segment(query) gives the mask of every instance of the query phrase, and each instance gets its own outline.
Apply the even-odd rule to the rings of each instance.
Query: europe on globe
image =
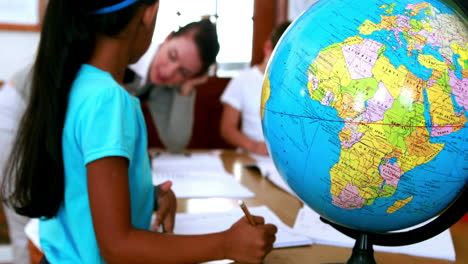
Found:
[[[267,68],[262,94],[262,125],[270,154],[281,175],[298,196],[310,207],[331,222],[354,229],[370,232],[386,232],[410,227],[425,221],[443,212],[462,192],[468,183],[468,29],[466,18],[443,1],[431,0],[420,1],[382,0],[327,0],[316,3],[291,24],[278,44]]]

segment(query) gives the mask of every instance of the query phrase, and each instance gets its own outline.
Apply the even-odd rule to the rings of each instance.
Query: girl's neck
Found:
[[[96,39],[96,44],[93,52],[91,57],[88,62],[89,64],[106,72],[110,73],[113,77],[118,83],[123,84],[123,80],[125,71],[129,62],[129,46],[125,40],[116,38],[111,38],[99,36]]]

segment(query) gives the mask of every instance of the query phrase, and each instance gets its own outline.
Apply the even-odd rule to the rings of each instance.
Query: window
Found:
[[[217,26],[218,37],[220,45],[220,51],[217,57],[218,66],[217,77],[233,77],[242,69],[249,67],[252,56],[253,32],[253,22],[254,0],[161,0],[156,27],[154,42],[159,43],[163,42],[166,36],[172,31],[191,22],[199,20],[208,15]]]

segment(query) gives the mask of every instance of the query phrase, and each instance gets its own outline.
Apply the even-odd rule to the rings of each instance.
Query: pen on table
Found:
[[[248,209],[243,200],[240,200],[238,201],[239,205],[243,211],[248,220],[251,225],[255,226],[256,224],[255,220],[254,219],[250,213]]]

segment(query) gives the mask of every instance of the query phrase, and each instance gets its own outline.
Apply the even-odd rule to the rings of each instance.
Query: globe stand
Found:
[[[376,264],[376,262],[374,258],[374,253],[373,246],[367,234],[363,233],[361,233],[356,241],[352,251],[352,253],[351,258],[344,264]]]
[[[322,263],[325,264],[376,264],[373,253],[374,253],[373,246],[373,245],[370,240],[368,235],[365,233],[360,233],[354,245],[350,259],[345,263]],[[321,220],[327,223],[329,223],[329,222],[322,218],[321,219]]]
[[[443,213],[426,225],[408,231],[402,232],[376,233],[367,233],[357,230],[348,228],[329,221],[327,219],[320,217],[321,221],[325,222],[340,232],[356,240],[351,257],[345,264],[376,264],[373,254],[373,245],[390,246],[403,246],[421,242],[437,235],[449,228],[463,217],[468,211],[468,185],[467,183],[459,196]]]

